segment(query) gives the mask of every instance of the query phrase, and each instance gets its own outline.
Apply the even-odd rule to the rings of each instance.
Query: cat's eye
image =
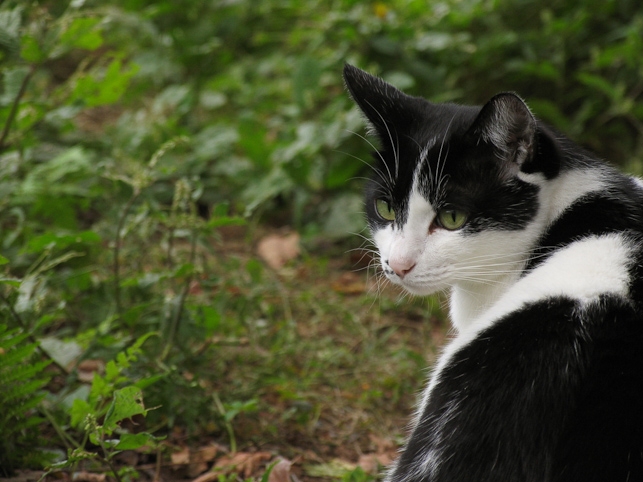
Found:
[[[439,225],[445,229],[450,230],[456,230],[462,227],[465,223],[467,219],[467,215],[463,212],[456,209],[441,209],[438,214],[438,219]]]
[[[393,221],[395,218],[395,213],[391,206],[391,204],[388,200],[379,198],[375,202],[375,207],[377,212],[381,218],[387,221]]]

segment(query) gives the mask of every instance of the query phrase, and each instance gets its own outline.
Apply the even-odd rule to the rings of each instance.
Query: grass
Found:
[[[416,393],[422,388],[427,368],[444,336],[445,328],[437,300],[402,300],[395,289],[377,287],[364,271],[355,271],[355,259],[343,247],[329,246],[323,254],[316,248],[277,272],[258,263],[248,244],[238,243],[239,232],[223,237],[220,247],[226,254],[226,261],[215,271],[220,280],[217,290],[227,293],[223,298],[222,327],[230,323],[224,335],[218,335],[208,350],[201,350],[216,366],[215,373],[226,373],[224,379],[210,380],[209,390],[216,394],[220,413],[246,405],[235,414],[226,438],[242,450],[269,449],[291,460],[299,460],[295,468],[302,471],[311,464],[337,459],[356,464],[364,454],[378,454],[393,458],[415,404]],[[241,330],[238,320],[241,313]]]

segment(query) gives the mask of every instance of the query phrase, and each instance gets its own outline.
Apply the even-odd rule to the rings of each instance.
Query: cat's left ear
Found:
[[[536,120],[523,100],[514,93],[501,93],[492,98],[482,109],[469,131],[469,135],[473,137],[476,143],[483,142],[493,146],[497,156],[506,161],[514,163],[519,167],[532,158],[534,154],[537,124]]]

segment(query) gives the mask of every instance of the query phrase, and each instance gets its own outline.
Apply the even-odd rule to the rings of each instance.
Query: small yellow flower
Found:
[[[389,9],[383,2],[376,2],[374,6],[374,12],[377,17],[381,19],[383,19],[387,16]]]

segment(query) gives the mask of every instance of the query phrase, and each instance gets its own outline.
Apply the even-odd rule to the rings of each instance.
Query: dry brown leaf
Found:
[[[194,463],[190,463],[187,467],[187,475],[190,477],[195,477],[206,472],[208,469],[208,464],[205,462],[198,462]]]
[[[370,440],[376,447],[376,452],[379,453],[397,451],[397,444],[390,438],[382,437],[378,435],[372,433],[368,435]]]
[[[253,453],[237,452],[237,453],[224,456],[217,460],[215,464],[215,468],[219,468],[229,473],[233,471],[239,472],[243,472],[243,476],[246,478],[250,477],[258,468],[262,463],[271,459],[272,458],[272,454],[268,452],[257,452]]]
[[[90,359],[81,361],[77,367],[79,380],[86,383],[89,383],[93,381],[94,373],[97,372],[103,373],[104,369],[104,362],[101,360],[95,360]]]
[[[213,482],[219,480],[220,474],[220,472],[215,472],[211,471],[206,473],[205,473],[194,479],[193,482]]]
[[[200,462],[210,462],[214,460],[219,453],[225,453],[221,446],[214,444],[211,445],[205,446],[198,449],[192,454],[191,458],[191,462],[197,463]]]
[[[173,452],[171,455],[171,461],[173,465],[186,465],[190,463],[190,452],[189,448],[185,448],[178,452]]]
[[[257,246],[257,251],[260,257],[272,268],[276,270],[280,269],[289,261],[297,257],[300,253],[300,248],[299,244],[300,238],[299,233],[292,232],[284,235],[272,234],[267,236],[260,240]]]
[[[268,482],[290,482],[290,471],[292,464],[292,462],[286,459],[281,458],[272,469],[270,473],[268,478]]]
[[[87,472],[81,472],[83,471],[74,473],[74,482],[106,482],[107,478],[106,474],[98,474]]]
[[[364,454],[359,457],[358,464],[367,474],[374,474],[378,473],[380,466],[388,466],[392,462],[392,458],[386,453],[372,453],[368,454]]]

